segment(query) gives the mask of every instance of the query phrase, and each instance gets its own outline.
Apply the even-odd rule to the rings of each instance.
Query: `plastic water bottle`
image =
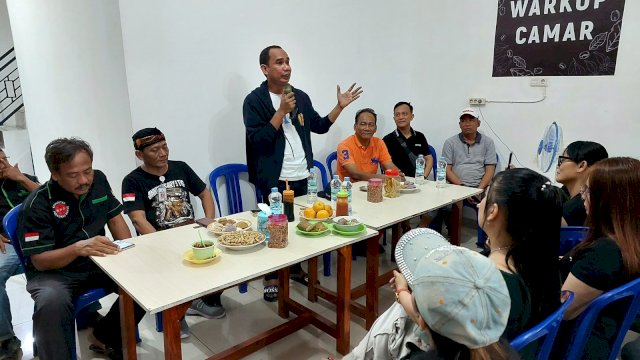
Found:
[[[437,164],[436,179],[436,187],[439,188],[444,187],[446,183],[446,171],[447,163],[444,157],[442,155],[438,160]]]
[[[317,195],[318,191],[317,182],[315,174],[314,168],[313,168],[309,170],[310,174],[307,181],[307,201],[308,205],[312,205],[316,200],[317,202]]]
[[[337,193],[340,191],[341,187],[341,182],[339,178],[339,175],[334,175],[333,178],[330,183],[331,193],[331,200],[333,209],[337,208],[336,207],[337,199]]]
[[[424,184],[425,182],[425,160],[423,155],[421,153],[416,160],[415,180],[416,184]]]
[[[352,215],[352,184],[350,181],[350,177],[344,177],[344,180],[342,184],[342,188],[348,193],[348,205],[349,203],[348,211],[349,215]]]
[[[273,187],[270,194],[268,198],[269,199],[270,207],[272,215],[283,214],[283,208],[282,195],[278,192],[278,188],[277,187]]]

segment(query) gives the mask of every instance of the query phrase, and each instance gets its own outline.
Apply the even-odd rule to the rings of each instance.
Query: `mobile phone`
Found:
[[[115,240],[114,243],[118,245],[120,249],[121,250],[125,250],[134,246],[135,246],[135,244],[122,240]]]
[[[262,210],[258,209],[253,209],[249,211],[253,212],[252,213],[256,214],[260,212]]]

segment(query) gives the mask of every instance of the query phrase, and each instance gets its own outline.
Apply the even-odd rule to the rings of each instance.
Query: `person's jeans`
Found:
[[[13,337],[14,335],[12,324],[12,319],[9,299],[6,290],[6,283],[11,276],[21,273],[22,271],[19,258],[11,244],[6,244],[6,253],[0,253],[0,342]]]

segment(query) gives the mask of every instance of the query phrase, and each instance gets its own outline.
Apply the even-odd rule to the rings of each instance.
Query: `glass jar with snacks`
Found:
[[[336,216],[348,216],[349,214],[348,192],[344,190],[340,190],[337,194],[336,211]]]
[[[400,185],[400,172],[396,169],[389,169],[385,171],[384,196],[391,198],[394,198],[398,196],[398,192]]]
[[[276,215],[271,215],[269,218],[267,227],[269,232],[269,237],[268,248],[285,248],[288,244],[288,222],[286,214],[278,214]]]
[[[382,179],[376,178],[372,178],[368,180],[367,193],[367,202],[378,203],[383,201],[383,190]]]

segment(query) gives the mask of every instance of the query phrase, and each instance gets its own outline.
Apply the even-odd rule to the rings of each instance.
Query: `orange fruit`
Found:
[[[309,218],[315,218],[316,216],[316,211],[312,208],[305,208],[303,212],[304,217]]]
[[[325,219],[329,217],[330,216],[328,212],[324,209],[317,212],[316,217],[319,219]]]
[[[333,214],[333,210],[331,206],[327,204],[325,204],[324,210],[328,212],[329,215],[328,215],[330,218]]]
[[[315,201],[313,204],[313,209],[316,213],[320,211],[325,209],[325,204],[321,201]]]

